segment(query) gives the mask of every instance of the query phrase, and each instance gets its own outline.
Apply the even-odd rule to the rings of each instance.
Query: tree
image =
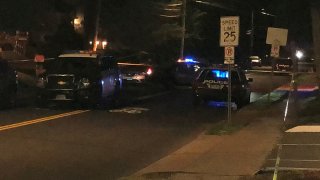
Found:
[[[164,60],[177,59],[179,55],[180,42],[183,37],[185,39],[184,51],[190,51],[194,49],[197,41],[201,40],[201,33],[203,22],[201,21],[203,17],[206,13],[201,11],[193,6],[191,1],[187,1],[187,8],[185,11],[186,13],[185,23],[186,25],[185,34],[183,34],[183,27],[181,22],[181,18],[183,18],[184,10],[183,1],[179,0],[174,0],[169,3],[163,3],[158,5],[162,10],[160,15],[164,23],[159,25],[159,29],[157,29],[153,32],[153,36],[154,40],[157,44],[156,49],[161,51],[162,48],[167,49],[165,54],[169,57],[164,57]]]

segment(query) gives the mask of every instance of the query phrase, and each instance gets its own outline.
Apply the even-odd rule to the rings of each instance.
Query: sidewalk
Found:
[[[286,101],[282,100],[287,97],[288,91],[280,88],[272,92],[269,97],[265,95],[257,101],[235,113],[232,117],[234,122],[246,119],[250,121],[249,125],[243,128],[234,134],[221,136],[201,134],[197,139],[167,156],[137,172],[131,176],[122,178],[123,179],[158,179],[187,180],[191,179],[212,180],[216,179],[223,180],[231,180],[253,175],[260,170],[268,156],[280,141],[283,135],[284,119],[284,113],[286,106]],[[269,104],[268,100],[272,101]]]
[[[268,106],[267,95],[263,97],[258,101],[238,111],[233,117],[233,122],[246,118],[250,120],[250,124],[232,135],[225,135],[221,136],[201,134],[197,139],[173,153],[164,158],[137,172],[131,176],[122,179],[174,179],[172,180],[189,179],[237,179],[241,177],[254,175],[264,163],[265,159],[280,139],[282,135],[281,128],[283,124],[282,118],[283,118],[284,103],[280,101],[287,93],[280,91],[272,92],[271,99],[273,105]]]

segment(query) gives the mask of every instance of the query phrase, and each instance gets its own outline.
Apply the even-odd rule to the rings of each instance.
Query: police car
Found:
[[[174,82],[178,85],[191,85],[196,75],[199,71],[202,68],[206,66],[205,63],[202,63],[191,58],[186,58],[184,59],[179,59],[175,64],[173,75],[174,75]]]
[[[57,58],[51,61],[46,64],[46,72],[39,78],[38,85],[39,89],[38,98],[40,105],[47,101],[75,101],[82,104],[97,105],[104,104],[110,100],[116,100],[122,87],[122,81],[116,59],[111,56],[106,56],[94,53],[84,52],[77,53],[70,53],[62,54]]]
[[[193,104],[198,105],[202,102],[213,101],[226,102],[228,98],[228,81],[229,75],[227,67],[223,66],[215,66],[202,69],[197,77],[193,83]],[[249,82],[252,82],[252,79],[247,79],[245,74],[243,70],[239,67],[233,67],[231,71],[231,86],[232,102],[236,103],[237,107],[241,107],[242,106],[250,103],[250,97],[251,91]]]

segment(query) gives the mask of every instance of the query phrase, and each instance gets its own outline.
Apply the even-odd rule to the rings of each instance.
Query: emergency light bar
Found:
[[[221,78],[228,78],[229,77],[228,72],[228,71],[214,70],[212,70],[213,73],[216,77]]]

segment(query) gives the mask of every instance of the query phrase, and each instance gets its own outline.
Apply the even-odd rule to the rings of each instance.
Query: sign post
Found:
[[[274,72],[275,62],[278,57],[279,59],[280,53],[280,46],[286,46],[287,40],[288,29],[284,29],[278,28],[268,27],[266,42],[266,44],[271,44],[271,53],[270,53],[272,69],[271,74],[271,84],[270,89],[268,95],[268,102],[270,102],[270,94],[273,89],[273,82]]]
[[[232,94],[231,89],[232,89],[231,84],[231,67],[234,63],[235,53],[235,46],[238,46],[239,42],[239,28],[240,20],[238,16],[228,16],[224,17],[220,17],[220,46],[225,48],[224,49],[224,64],[228,64],[228,117],[227,121],[229,125],[231,122],[231,98]]]

